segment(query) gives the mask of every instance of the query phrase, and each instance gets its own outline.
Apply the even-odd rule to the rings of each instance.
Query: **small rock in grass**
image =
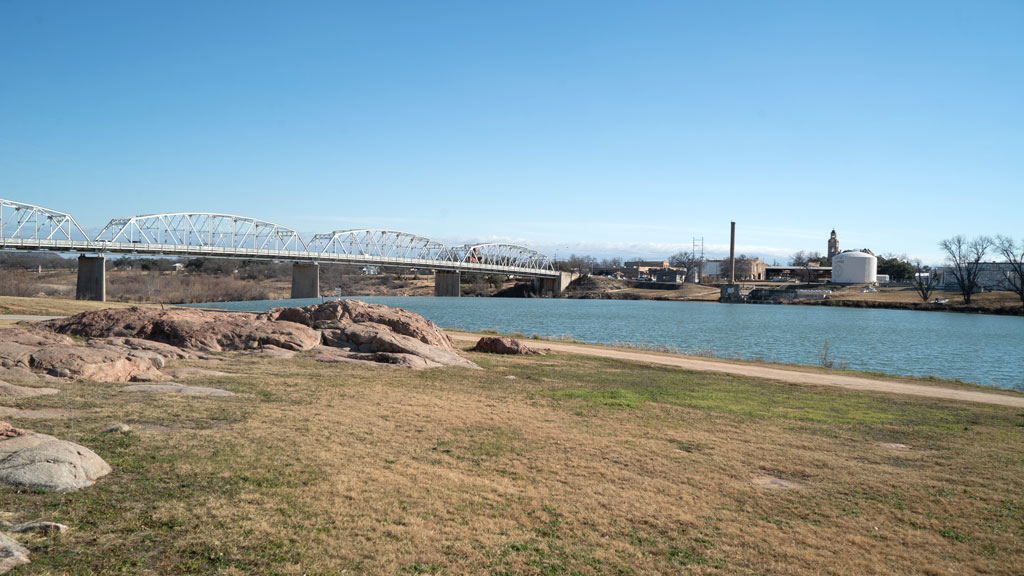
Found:
[[[123,423],[119,423],[110,426],[102,430],[103,433],[120,433],[125,434],[133,430],[132,429],[131,426]]]
[[[289,359],[294,357],[297,353],[296,351],[283,349],[272,345],[265,345],[261,347],[243,351],[242,354],[247,355],[257,355],[268,358]]]
[[[29,555],[29,551],[19,543],[5,534],[0,533],[0,574],[6,573],[18,566],[30,563]]]
[[[43,521],[18,524],[10,527],[8,531],[15,533],[31,533],[43,536],[51,536],[57,534],[67,532],[68,526],[58,523]]]
[[[881,443],[882,447],[894,450],[903,451],[911,450],[909,446],[901,443]]]
[[[98,479],[111,471],[110,466],[92,451],[83,446],[46,435],[14,428],[5,423],[0,423],[0,429],[7,432],[0,435],[0,483],[22,489],[67,492],[90,486]]]
[[[147,392],[161,392],[173,394],[188,395],[202,395],[225,396],[234,395],[229,391],[215,388],[188,386],[177,384],[140,384],[123,387],[120,391],[125,391],[134,392],[138,391]]]
[[[57,394],[61,391],[54,388],[32,387],[20,386],[0,381],[0,397],[13,398],[26,398],[47,395]]]
[[[762,475],[754,478],[752,481],[755,486],[768,489],[794,489],[803,487],[802,483],[796,481],[783,479],[772,475]]]
[[[16,428],[5,422],[0,422],[0,440],[22,436],[28,432],[22,429]]]
[[[471,350],[473,351],[496,354],[523,355],[539,354],[539,352],[525,345],[516,339],[508,337],[482,337]]]
[[[164,375],[174,379],[204,376],[218,376],[230,376],[231,374],[225,372],[214,370],[192,367],[181,367],[163,371]]]

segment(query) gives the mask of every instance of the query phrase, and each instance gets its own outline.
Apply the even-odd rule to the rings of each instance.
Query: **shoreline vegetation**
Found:
[[[124,260],[120,268],[111,265],[107,272],[107,296],[109,302],[166,304],[283,299],[290,298],[291,266],[283,263],[207,260],[191,262],[191,266],[177,271],[167,259]],[[740,283],[745,286],[822,288],[833,291],[824,299],[798,299],[780,304],[952,312],[1024,316],[1024,308],[1016,294],[1009,292],[988,292],[974,295],[969,305],[960,304],[959,292],[935,290],[928,302],[923,302],[912,287],[879,287],[876,292],[863,292],[863,286],[814,285],[767,283]],[[716,285],[684,284],[660,284],[586,275],[572,284],[564,294],[564,298],[587,299],[718,302],[720,288]],[[348,296],[433,296],[433,277],[429,274],[413,274],[396,270],[366,276],[356,267],[339,265],[321,267],[321,294],[328,296],[338,293]],[[76,273],[74,261],[18,255],[18,266],[6,266],[0,270],[0,296],[74,298]],[[529,284],[495,275],[467,275],[463,276],[462,295],[484,297],[529,297],[533,294]],[[41,262],[32,268],[27,264]]]
[[[1019,316],[1024,314],[1024,309],[1018,296],[1011,292],[987,292],[974,295],[970,305],[961,305],[959,292],[936,290],[930,295],[932,300],[949,301],[943,304],[922,301],[913,287],[879,287],[873,292],[864,292],[865,285],[839,286],[841,285],[760,283],[740,282],[741,286],[808,288],[832,290],[826,299],[799,299],[774,303],[776,305],[824,306],[968,313]],[[567,298],[711,302],[718,303],[719,287],[715,285],[686,284],[653,288],[653,283],[643,283],[599,277],[591,277],[580,282],[565,292]]]
[[[747,575],[1024,573],[1024,457],[1024,416],[1018,407],[810,385],[557,351],[543,355],[503,356],[472,352],[470,338],[457,340],[458,353],[483,369],[412,370],[323,362],[306,352],[290,358],[222,352],[201,360],[170,360],[167,369],[194,369],[188,384],[231,391],[232,396],[190,396],[121,390],[123,384],[88,381],[47,383],[61,388],[61,395],[0,399],[5,422],[86,445],[114,469],[86,490],[65,495],[0,487],[5,522],[47,520],[69,526],[59,537],[21,536],[33,562],[18,569],[25,574],[80,573],[240,574],[261,573],[450,574],[632,574],[675,573]]]

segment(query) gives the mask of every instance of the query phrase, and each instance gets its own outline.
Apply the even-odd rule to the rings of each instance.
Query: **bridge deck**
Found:
[[[291,262],[354,264],[376,266],[390,266],[481,273],[513,274],[536,277],[557,277],[559,272],[555,270],[490,264],[483,262],[456,262],[409,258],[386,257],[357,254],[328,254],[289,250],[267,250],[188,245],[66,240],[14,239],[0,237],[0,249],[95,254],[136,254],[140,255],[210,257]]]

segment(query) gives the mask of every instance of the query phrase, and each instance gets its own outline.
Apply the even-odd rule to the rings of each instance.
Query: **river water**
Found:
[[[1013,317],[935,312],[807,306],[754,305],[683,302],[535,299],[400,297],[364,297],[357,299],[402,308],[418,313],[445,328],[472,331],[494,329],[504,333],[547,336],[570,336],[575,340],[604,344],[625,343],[671,347],[685,353],[711,353],[718,357],[751,359],[816,366],[827,340],[831,357],[852,369],[900,375],[935,376],[1024,391],[1024,317]],[[199,306],[245,311],[264,311],[274,307],[309,305],[318,300],[277,300],[203,304]]]

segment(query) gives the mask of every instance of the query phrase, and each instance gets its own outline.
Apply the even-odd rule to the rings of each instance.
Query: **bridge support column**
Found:
[[[88,300],[104,302],[106,298],[105,287],[105,259],[104,255],[92,256],[81,255],[78,260],[78,268],[76,294],[76,300]]]
[[[293,263],[291,295],[291,299],[301,299],[320,298],[319,283],[319,265],[314,263]]]
[[[577,279],[580,275],[575,273],[565,272],[560,272],[558,277],[539,277],[534,279],[535,288],[538,294],[543,297],[559,297],[573,280]]]
[[[435,297],[460,297],[461,293],[461,289],[460,285],[461,279],[461,274],[455,271],[435,270],[435,274],[434,293]]]

